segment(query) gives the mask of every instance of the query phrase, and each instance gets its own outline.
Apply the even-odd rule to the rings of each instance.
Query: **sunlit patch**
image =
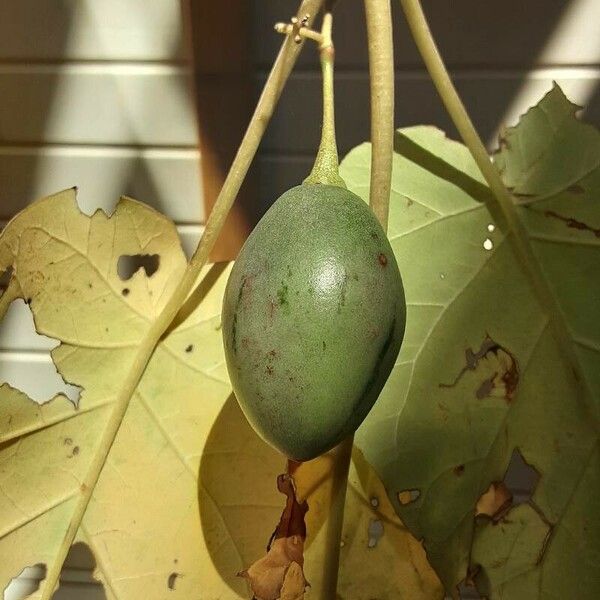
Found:
[[[342,288],[346,275],[344,267],[331,258],[322,262],[319,270],[314,273],[311,279],[312,285],[317,295],[329,295]]]

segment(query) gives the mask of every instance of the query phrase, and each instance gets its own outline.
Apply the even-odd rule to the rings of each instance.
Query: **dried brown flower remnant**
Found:
[[[303,553],[306,536],[306,528],[304,518],[308,508],[306,501],[298,503],[292,478],[287,474],[278,475],[277,482],[278,490],[287,496],[286,505],[283,511],[278,525],[267,548],[267,554],[238,575],[247,579],[256,600],[301,600],[304,596],[304,590],[307,584],[302,568],[304,563]]]

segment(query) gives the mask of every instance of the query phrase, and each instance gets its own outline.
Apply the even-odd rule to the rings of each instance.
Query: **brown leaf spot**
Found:
[[[193,344],[189,344],[185,349],[186,354],[187,353],[191,353],[193,350]]]
[[[129,295],[130,291],[130,289],[128,288],[123,288],[122,291],[122,295],[126,297],[127,296]]]
[[[379,253],[378,257],[378,261],[379,263],[382,267],[386,267],[388,262],[388,260],[385,254],[383,253]]]
[[[168,577],[167,584],[169,590],[175,590],[175,586],[177,578],[181,576],[181,574],[176,572],[172,572]]]
[[[397,494],[398,499],[401,505],[407,505],[417,500],[420,495],[420,491],[417,489],[408,489],[402,491]]]
[[[453,468],[453,472],[456,476],[460,476],[464,473],[465,467],[465,465],[463,464],[459,464],[461,465],[458,465]]]
[[[480,400],[489,397],[500,397],[509,402],[513,399],[519,382],[519,369],[515,356],[505,347],[495,341],[488,335],[483,341],[479,349],[475,351],[470,347],[465,350],[465,364],[452,383],[440,383],[439,388],[450,388],[455,387],[466,373],[470,371],[476,372],[480,368],[484,376],[475,391],[476,398]]]
[[[477,502],[475,512],[475,516],[484,515],[489,517],[495,522],[499,521],[506,513],[512,505],[512,501],[513,495],[504,482],[492,482],[487,490],[480,497]]]
[[[554,211],[550,210],[546,210],[544,213],[546,217],[551,217],[559,220],[565,223],[567,227],[583,231],[588,231],[592,233],[597,237],[600,237],[600,228],[595,228],[583,222],[571,217],[567,217],[559,214]]]

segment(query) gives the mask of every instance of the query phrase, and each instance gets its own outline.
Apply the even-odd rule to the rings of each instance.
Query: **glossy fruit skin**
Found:
[[[352,192],[337,186],[302,184],[284,193],[267,212],[246,241],[231,272],[225,293],[222,320],[226,361],[234,392],[249,422],[262,438],[290,458],[299,461],[312,459],[332,448],[356,430],[374,404],[395,362],[404,334],[406,309],[401,277],[392,249],[381,226],[368,206]]]

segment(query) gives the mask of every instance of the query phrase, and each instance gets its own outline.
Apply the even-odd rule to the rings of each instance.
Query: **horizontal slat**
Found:
[[[0,143],[79,143],[125,145],[163,145],[192,146],[197,144],[196,118],[190,91],[190,79],[186,68],[166,65],[113,64],[72,64],[60,66],[59,65],[0,65]]]
[[[112,147],[61,147],[0,147],[0,217],[9,217],[35,199],[74,186],[78,187],[78,202],[83,211],[90,214],[98,207],[111,212],[120,195],[127,195],[145,202],[180,222],[200,222],[204,220],[200,170],[200,156],[198,150],[186,149],[139,149]]]
[[[586,107],[586,119],[596,123],[600,122],[600,70],[596,69],[542,69],[527,73],[514,71],[498,73],[483,71],[461,71],[454,74],[455,83],[478,130],[485,140],[494,140],[501,124],[514,124],[519,116],[551,89],[553,80],[557,81],[572,100]],[[320,79],[317,73],[297,73],[290,78],[262,145],[262,150],[272,153],[314,153],[317,147],[320,129]],[[398,127],[416,124],[435,124],[456,138],[456,133],[436,92],[426,73],[422,71],[396,73],[396,107],[395,122]],[[365,71],[338,74],[336,81],[336,108],[337,136],[341,154],[369,138],[369,101],[368,76]],[[260,86],[264,80],[261,76],[256,83]]]
[[[424,0],[423,5],[443,55],[450,66],[519,67],[557,65],[592,65],[600,63],[600,37],[597,32],[600,21],[600,2],[596,0],[505,0],[501,2],[483,2],[479,0]],[[336,63],[340,68],[365,68],[368,62],[362,0],[338,2],[334,12],[335,27]],[[297,0],[264,0],[254,3],[253,25],[256,44],[256,62],[263,67],[272,63],[282,39],[272,31],[273,23],[288,19],[297,10]],[[404,19],[399,2],[392,2],[395,37],[395,64],[399,67],[420,65],[421,61]],[[317,54],[314,48],[307,48],[301,55],[299,64],[318,66]]]
[[[34,0],[1,0],[0,5],[0,60],[12,59],[77,60],[87,59],[168,60],[182,57],[182,23],[180,3],[176,0],[127,0],[68,0],[59,2]]]

